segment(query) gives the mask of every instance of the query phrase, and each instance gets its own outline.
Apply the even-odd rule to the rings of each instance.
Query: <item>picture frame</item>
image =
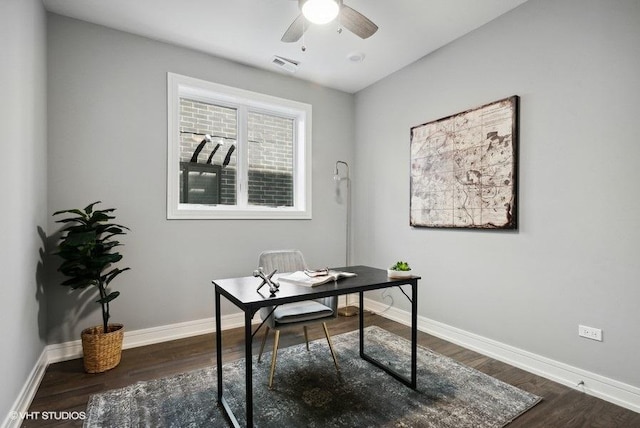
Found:
[[[410,132],[411,169],[410,176],[410,226],[416,227],[517,230],[517,201],[519,125],[519,97],[515,95],[491,103],[413,127]]]

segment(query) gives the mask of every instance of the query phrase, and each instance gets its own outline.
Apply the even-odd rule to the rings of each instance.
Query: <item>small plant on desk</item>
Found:
[[[411,269],[408,263],[404,261],[399,261],[395,263],[390,269],[396,271],[410,271]]]
[[[388,277],[393,278],[403,278],[411,276],[411,269],[408,263],[404,261],[397,261],[392,267],[387,270]]]

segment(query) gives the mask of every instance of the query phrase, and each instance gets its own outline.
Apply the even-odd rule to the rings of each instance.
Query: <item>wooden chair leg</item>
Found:
[[[332,357],[337,371],[340,371],[336,356],[331,339],[330,335],[329,334],[327,326],[325,322],[322,323],[322,324],[329,346]]]
[[[275,331],[274,344],[272,356],[271,367],[270,371],[269,384],[269,389],[273,388],[272,387],[273,380],[275,369],[277,357],[278,346],[279,342],[280,330],[276,329]]]
[[[261,356],[262,356],[266,341],[270,330],[268,326],[265,326],[265,333],[261,342],[261,344],[258,359],[257,361],[260,362],[261,360]]]
[[[306,348],[308,352],[309,350],[309,345],[308,336],[307,325],[303,326],[304,335],[306,344]]]

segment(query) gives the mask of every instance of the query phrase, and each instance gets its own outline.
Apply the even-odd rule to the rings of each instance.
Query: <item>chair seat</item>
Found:
[[[276,324],[289,324],[320,319],[332,316],[334,312],[331,308],[316,301],[304,301],[302,302],[291,303],[282,305],[276,308],[273,314],[274,318]]]

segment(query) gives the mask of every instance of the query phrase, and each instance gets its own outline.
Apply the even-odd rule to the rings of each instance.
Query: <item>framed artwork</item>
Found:
[[[517,177],[518,119],[519,97],[513,96],[489,104],[411,128],[410,225],[418,227],[484,229],[517,229]]]

